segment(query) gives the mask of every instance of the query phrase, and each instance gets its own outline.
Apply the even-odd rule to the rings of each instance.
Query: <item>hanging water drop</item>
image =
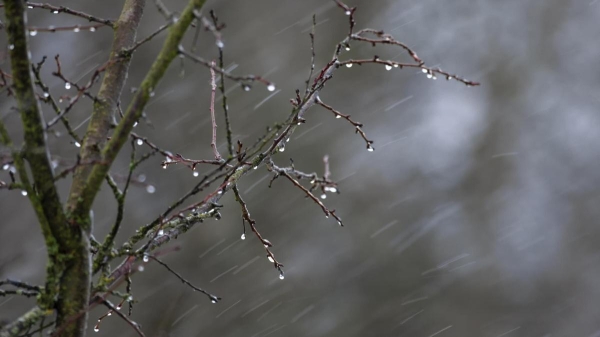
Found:
[[[71,83],[67,82],[65,84],[65,89],[68,90],[71,88]]]
[[[285,146],[282,142],[282,144],[279,148],[279,150],[278,148],[279,152],[284,152],[285,150]]]
[[[323,199],[326,199],[327,197],[328,196],[324,193],[320,196],[322,200]]]
[[[347,63],[346,66],[347,68],[351,68],[353,64],[351,63]]]
[[[44,92],[43,94],[44,98],[47,98],[51,95],[47,92]]]
[[[369,152],[373,152],[374,150],[374,148],[369,144],[367,147],[367,149]]]
[[[80,27],[75,27],[73,31],[76,33],[80,32]]]
[[[351,50],[350,46],[347,45],[345,48],[346,51],[350,51]]]
[[[147,193],[151,194],[155,193],[156,189],[153,185],[147,185],[146,189]]]
[[[6,171],[10,169],[10,165],[8,164],[4,164],[2,168],[5,172]]]
[[[25,190],[22,190],[21,193],[23,196],[27,196],[28,194],[29,193]]]
[[[36,36],[38,32],[36,31],[38,30],[31,30],[29,33],[30,36]]]
[[[58,10],[55,10],[51,13],[56,14],[60,13],[59,12]]]
[[[158,232],[158,236],[163,236],[164,234],[164,230],[162,229],[161,228]]]
[[[12,44],[11,43],[8,47],[9,50],[13,50],[14,49],[14,45]]]
[[[194,171],[193,174],[194,177],[198,177],[199,175],[200,174],[196,171]]]
[[[146,263],[150,260],[149,259],[148,255],[144,255],[143,258],[143,262],[147,262]]]
[[[74,144],[77,148],[81,147],[81,144],[79,142],[75,142]]]
[[[245,240],[246,237],[244,232],[241,236],[241,240]]]
[[[137,139],[137,145],[141,146],[142,144],[143,146],[143,142],[144,143],[142,139]]]
[[[428,73],[428,70],[426,69],[422,69],[423,74],[424,73]]]
[[[268,260],[272,263],[274,263],[274,260],[272,256],[268,255]]]
[[[394,69],[395,68],[398,68],[399,66],[399,65],[395,63],[396,64],[393,64]]]
[[[133,127],[135,128],[138,124],[137,120],[135,123],[134,121]]]
[[[258,169],[258,166],[254,166],[253,169],[256,170]]]
[[[219,49],[220,49],[224,48],[224,44],[221,40],[217,40],[216,44]]]
[[[271,83],[267,86],[267,90],[272,92],[273,91],[276,89],[275,85]]]
[[[145,269],[146,268],[142,265],[139,265],[137,269],[139,272],[143,272]]]
[[[94,328],[94,332],[99,332],[99,327],[97,324]]]
[[[334,118],[338,119],[343,117],[340,115],[335,115],[337,116]]]
[[[282,271],[279,276],[279,279],[283,280],[285,277],[284,278],[284,274]]]
[[[247,84],[243,84],[242,87],[243,90],[248,92],[249,91],[251,90],[251,86]]]
[[[217,302],[217,300],[213,299],[212,298],[211,303],[216,304]]]
[[[385,65],[385,69],[388,71],[389,71],[394,67],[390,65],[389,65]]]
[[[345,14],[349,16],[350,14],[351,16],[351,11],[350,10],[346,10],[345,13]]]
[[[96,28],[92,26],[92,27],[89,28],[90,33],[91,32],[95,32],[96,30]]]
[[[430,79],[434,76],[430,73],[426,73],[428,74],[426,75],[428,79]]]

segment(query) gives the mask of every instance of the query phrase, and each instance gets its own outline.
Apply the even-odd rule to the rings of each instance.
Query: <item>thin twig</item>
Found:
[[[215,160],[220,161],[222,160],[222,158],[218,151],[216,142],[217,134],[217,127],[215,115],[215,101],[216,87],[217,87],[216,83],[216,79],[215,72],[213,69],[215,66],[215,62],[214,59],[211,63],[210,71],[211,75],[211,93],[210,106],[210,110],[212,125],[212,135],[211,146],[213,150],[213,153],[215,157]]]

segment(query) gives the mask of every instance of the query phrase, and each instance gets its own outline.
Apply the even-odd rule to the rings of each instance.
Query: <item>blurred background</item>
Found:
[[[254,236],[240,241],[242,230],[239,206],[230,194],[223,198],[222,221],[209,220],[169,245],[182,248],[163,259],[194,284],[224,298],[215,305],[152,262],[133,278],[134,309],[132,319],[140,323],[148,336],[491,336],[600,336],[600,247],[600,136],[598,48],[600,1],[594,0],[467,0],[443,1],[379,0],[346,2],[357,7],[357,27],[382,29],[414,48],[425,63],[482,83],[480,87],[469,88],[455,81],[432,80],[416,69],[386,71],[383,66],[368,65],[339,69],[320,95],[323,101],[365,124],[364,130],[374,142],[375,152],[369,152],[351,125],[316,106],[306,114],[307,123],[298,129],[275,162],[287,166],[291,157],[300,171],[323,173],[323,155],[329,155],[333,180],[339,181],[340,195],[329,194],[324,202],[345,220],[341,228],[287,181],[279,179],[268,189],[269,173],[263,166],[249,175],[239,186],[262,235],[274,244],[273,253],[285,266],[286,278],[282,281]],[[223,32],[226,68],[237,74],[261,74],[278,84],[274,93],[257,84],[247,93],[228,81],[234,139],[249,144],[263,134],[265,127],[288,117],[295,88],[303,89],[310,63],[311,14],[316,14],[316,67],[321,70],[348,29],[346,15],[329,0],[208,0],[203,12],[213,9],[227,26]],[[198,65],[177,58],[146,109],[148,119],[135,129],[159,146],[189,158],[210,159],[209,70]],[[42,284],[47,254],[29,202],[17,191],[1,190],[0,197],[0,279],[9,277]],[[33,60],[50,57],[42,72],[55,98],[70,92],[52,75],[54,55],[60,54],[65,77],[82,84],[107,60],[113,31],[101,27],[95,31],[40,33],[30,38]],[[161,170],[159,155],[146,162],[138,171],[146,180],[132,188],[126,204],[126,216],[119,243],[156,216],[197,181],[188,168],[174,166]],[[164,32],[135,53],[122,100],[125,106],[164,42]],[[115,219],[116,202],[105,185],[95,204],[94,236],[102,239]],[[410,61],[399,48],[354,43],[342,58],[379,58]],[[50,1],[105,18],[118,18],[123,1]],[[40,27],[88,24],[83,19],[34,8],[28,12],[30,26]],[[0,297],[0,321],[13,320],[32,306],[34,299]],[[98,336],[135,336],[135,332],[114,314],[102,322]],[[137,38],[146,37],[165,22],[149,0]],[[49,135],[50,147],[56,158],[74,158],[77,148],[64,136]],[[20,136],[19,119],[11,110],[14,100],[0,96],[0,112],[16,138]],[[89,101],[83,101],[68,116],[82,136],[92,107]],[[201,31],[196,52],[209,60],[217,55],[213,35]],[[126,174],[130,147],[126,147],[111,171],[118,176]],[[5,30],[0,35],[0,68],[9,71]],[[225,154],[224,120],[219,114],[219,145]],[[165,1],[171,11],[180,11],[187,1]],[[100,308],[90,313],[90,334],[95,321],[106,310]],[[190,31],[184,45],[190,50],[194,33]],[[65,196],[69,180],[58,185]],[[44,104],[44,112],[50,119],[53,110]]]

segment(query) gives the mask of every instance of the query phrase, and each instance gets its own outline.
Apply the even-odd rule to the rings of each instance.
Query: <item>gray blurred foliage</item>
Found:
[[[240,208],[229,194],[224,200],[223,220],[205,222],[173,244],[183,248],[164,260],[195,284],[225,298],[216,305],[184,285],[154,263],[133,278],[134,318],[149,336],[600,336],[600,252],[598,248],[600,207],[600,136],[598,48],[600,0],[457,0],[451,1],[367,0],[347,2],[358,6],[357,27],[382,28],[415,49],[425,61],[484,84],[470,89],[459,83],[428,80],[421,72],[411,69],[387,71],[381,66],[369,65],[340,70],[322,93],[323,100],[365,124],[365,131],[375,142],[375,152],[369,153],[351,127],[317,106],[306,115],[307,123],[295,133],[278,162],[285,165],[291,156],[300,170],[322,172],[322,156],[329,153],[333,179],[340,182],[341,195],[331,195],[324,201],[346,221],[341,229],[287,181],[279,179],[270,190],[264,167],[248,176],[239,187],[262,234],[274,244],[274,253],[285,266],[286,278],[281,281],[254,236],[241,241]],[[311,14],[317,13],[317,69],[330,59],[334,44],[347,33],[347,18],[328,0],[232,0],[208,2],[204,9],[215,9],[226,26],[224,34],[226,64],[239,74],[264,74],[282,90],[263,103],[271,93],[258,85],[248,93],[236,89],[229,94],[235,139],[251,142],[263,133],[265,126],[284,118],[290,110],[289,100],[307,77],[310,57],[309,31]],[[141,123],[136,130],[163,147],[192,158],[210,158],[209,71],[197,65],[176,60],[146,111],[152,126]],[[46,254],[33,211],[19,192],[2,190],[0,196],[0,276],[42,283]],[[105,61],[112,40],[109,28],[93,32],[40,33],[30,41],[34,60],[60,53],[67,77],[78,79]],[[157,192],[149,195],[143,188],[133,188],[127,202],[126,226],[120,236],[121,241],[183,193],[197,179],[183,166],[161,170],[159,156],[139,168]],[[94,236],[103,238],[114,219],[115,203],[106,185],[95,203]],[[135,54],[127,86],[138,85],[162,43],[163,34]],[[117,18],[122,1],[52,1],[102,17]],[[404,59],[399,49],[356,44],[348,56]],[[83,23],[79,18],[30,10],[30,25],[45,26]],[[0,320],[13,319],[30,307],[33,300],[0,297]],[[114,315],[103,322],[98,336],[132,336],[136,333]],[[149,2],[138,37],[146,36],[164,22]],[[77,149],[60,138],[50,137],[50,148],[60,157],[72,157]],[[208,32],[201,34],[197,51],[207,58],[215,56],[214,39]],[[66,91],[52,75],[52,62],[43,69],[54,96]],[[87,102],[69,114],[74,126],[85,120],[91,109]],[[112,171],[126,173],[128,154],[125,150]],[[1,96],[0,112],[8,114],[13,102]],[[164,1],[172,11],[182,8],[185,1]],[[106,311],[98,308],[90,314],[91,322]],[[0,45],[5,56],[7,36],[0,34]],[[8,126],[17,127],[18,117],[8,116]],[[66,194],[69,183],[63,180],[59,188]],[[0,57],[0,66],[7,70],[8,60]],[[220,145],[226,144],[220,128]]]

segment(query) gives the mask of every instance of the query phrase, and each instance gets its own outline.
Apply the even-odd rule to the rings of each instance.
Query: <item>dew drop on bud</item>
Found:
[[[241,236],[241,240],[245,240],[246,237],[244,232]]]
[[[390,71],[393,67],[390,65],[385,65],[385,69],[388,71]]]
[[[27,196],[28,194],[29,193],[25,190],[22,190],[21,193],[23,196]]]
[[[323,199],[326,199],[327,197],[328,196],[324,193],[320,196],[322,200]]]
[[[74,144],[77,148],[81,147],[81,144],[79,142],[75,142]]]
[[[76,33],[80,32],[80,28],[79,27],[75,27],[73,31]]]
[[[196,171],[194,171],[193,174],[194,177],[198,177],[199,175],[200,174]]]
[[[141,139],[137,139],[137,145],[141,145],[139,146],[143,145],[143,140]]]
[[[351,68],[353,64],[351,63],[347,63],[346,66],[347,68]]]
[[[272,92],[273,91],[276,89],[275,85],[271,83],[271,85],[270,83],[267,87],[267,90]]]
[[[155,193],[156,189],[153,185],[148,185],[146,188],[147,193],[151,194]]]
[[[38,32],[36,31],[38,30],[31,30],[29,33],[30,36],[36,36]]]
[[[143,262],[148,262],[149,261],[149,257],[146,255],[144,255],[143,258]]]
[[[274,260],[269,254],[268,259],[271,263],[274,263]]]
[[[71,88],[71,84],[68,82],[66,82],[65,85],[65,89],[68,90]]]

